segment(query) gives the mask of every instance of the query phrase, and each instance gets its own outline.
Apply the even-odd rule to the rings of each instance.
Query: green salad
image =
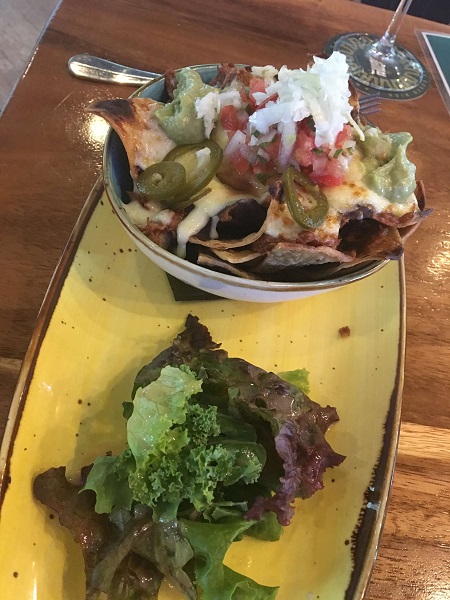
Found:
[[[171,345],[138,372],[129,402],[124,402],[123,409],[127,438],[126,448],[121,454],[101,456],[82,470],[80,486],[67,482],[64,466],[51,469],[37,476],[34,482],[34,496],[57,513],[61,524],[69,529],[82,549],[85,563],[87,600],[98,599],[103,592],[109,600],[157,600],[162,580],[166,578],[191,600],[268,600],[276,597],[278,588],[265,586],[227,567],[223,562],[229,546],[246,535],[270,542],[279,539],[294,514],[294,498],[307,498],[323,487],[323,474],[326,468],[338,465],[345,459],[330,447],[324,436],[330,425],[338,420],[336,410],[328,405],[325,409],[308,398],[308,372],[302,369],[275,375],[238,358],[232,358],[212,340],[208,330],[194,316],[188,315],[185,330],[177,336]]]

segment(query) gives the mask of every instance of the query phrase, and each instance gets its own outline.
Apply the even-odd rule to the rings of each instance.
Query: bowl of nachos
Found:
[[[385,133],[359,115],[358,96],[350,84],[345,57],[336,51],[329,58],[313,57],[306,70],[226,64],[204,65],[168,71],[129,98],[98,101],[86,109],[104,118],[111,126],[104,148],[104,182],[111,205],[130,237],[146,255],[169,274],[201,290],[231,299],[269,302],[293,299],[331,290],[364,278],[403,255],[405,240],[430,211],[425,209],[424,189],[405,150],[413,137],[408,133]]]

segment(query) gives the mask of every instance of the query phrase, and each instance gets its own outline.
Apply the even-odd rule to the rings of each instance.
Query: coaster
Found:
[[[421,65],[423,72],[423,78],[417,77],[417,84],[413,87],[407,90],[401,89],[401,84],[398,79],[393,79],[383,78],[374,73],[369,73],[365,75],[359,66],[359,59],[365,52],[368,46],[379,39],[376,35],[354,32],[351,32],[343,34],[339,34],[331,38],[327,43],[324,50],[327,55],[331,54],[338,39],[342,39],[339,51],[345,54],[350,69],[359,69],[360,72],[359,77],[367,81],[367,85],[362,81],[351,76],[352,81],[357,88],[361,91],[368,94],[376,92],[379,97],[396,100],[405,100],[418,98],[426,93],[430,84],[430,76],[428,71],[421,61],[419,60],[405,48],[396,43],[396,48],[399,53],[405,57],[414,59]],[[408,77],[415,77],[414,71],[408,71]],[[369,84],[377,84],[376,88]],[[383,85],[383,89],[378,88]]]

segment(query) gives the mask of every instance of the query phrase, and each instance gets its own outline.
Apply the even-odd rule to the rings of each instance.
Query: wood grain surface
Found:
[[[83,107],[94,100],[128,95],[132,89],[78,80],[70,76],[65,65],[72,55],[87,52],[137,67],[162,72],[165,68],[220,61],[305,67],[307,53],[320,53],[328,38],[341,31],[366,30],[380,34],[388,23],[392,13],[346,0],[231,0],[219,3],[197,0],[188,1],[117,0],[112,4],[104,0],[64,0],[47,29],[27,71],[0,119],[0,192],[1,196],[0,243],[0,436],[3,432],[14,388],[40,306],[54,270],[85,199],[100,172],[102,141],[92,133]],[[450,599],[450,449],[449,373],[450,369],[450,214],[449,191],[450,120],[433,80],[429,92],[420,99],[406,102],[384,101],[376,122],[385,130],[409,131],[415,136],[410,154],[427,189],[428,203],[435,211],[406,244],[407,346],[401,436],[392,493],[380,550],[366,598],[370,600]],[[398,40],[423,58],[414,30],[425,29],[450,33],[450,27],[407,16]]]

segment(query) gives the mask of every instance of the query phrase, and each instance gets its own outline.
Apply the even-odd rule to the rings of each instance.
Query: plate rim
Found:
[[[102,174],[99,174],[82,208],[77,220],[59,259],[49,283],[35,321],[28,346],[20,368],[0,447],[0,521],[3,503],[9,484],[10,461],[14,450],[14,444],[31,382],[33,378],[35,365],[39,356],[40,349],[45,336],[62,288],[73,262],[74,257],[90,219],[104,190]]]
[[[384,433],[379,458],[374,467],[371,481],[365,497],[366,505],[360,516],[361,521],[355,528],[352,535],[352,541],[356,539],[355,546],[366,543],[366,549],[361,561],[357,558],[356,547],[352,551],[353,566],[349,584],[345,594],[345,600],[358,600],[364,598],[368,588],[375,565],[386,519],[395,471],[401,425],[401,419],[406,351],[406,286],[404,256],[398,261],[399,293],[399,330],[396,371],[395,380],[384,425]],[[370,528],[367,533],[364,528]],[[360,541],[365,537],[366,541]]]

